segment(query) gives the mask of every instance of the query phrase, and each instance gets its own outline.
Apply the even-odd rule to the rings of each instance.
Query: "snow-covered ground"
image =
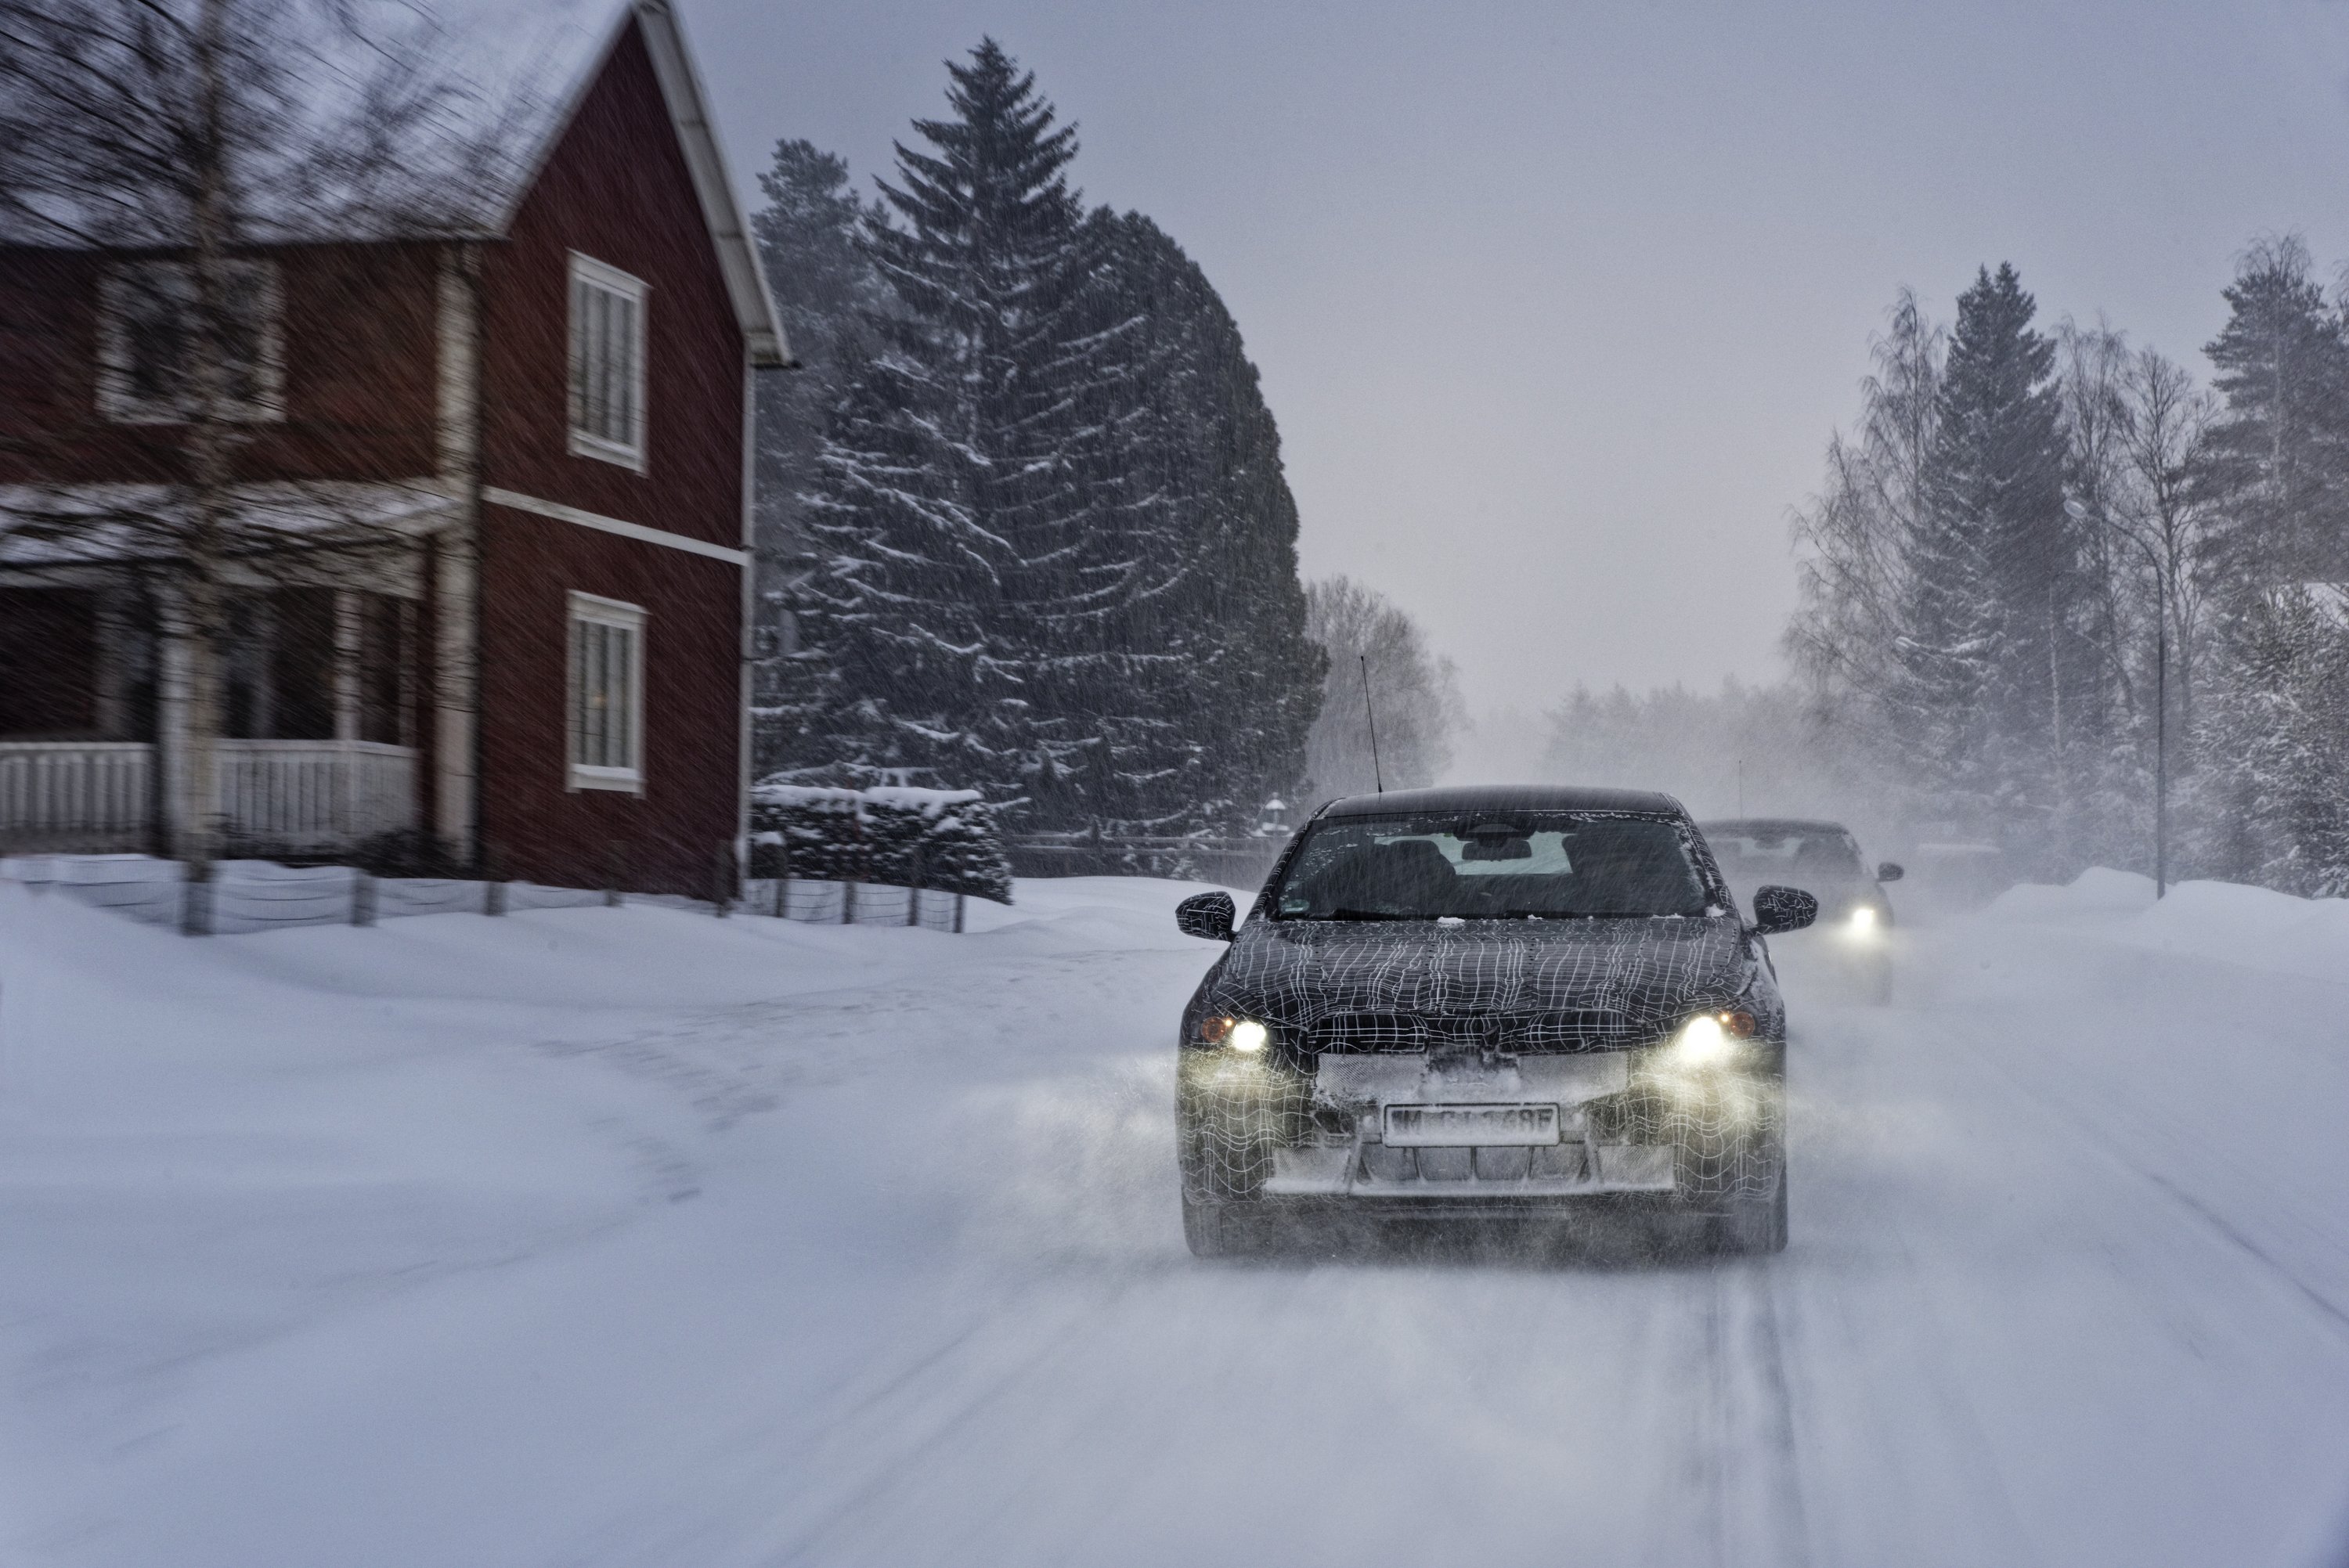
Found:
[[[1908,934],[1900,1005],[1871,1010],[1810,995],[1793,947],[1795,1245],[1782,1258],[1729,1263],[1612,1247],[1362,1252],[1259,1265],[1195,1264],[1176,1224],[1170,1105],[1174,1013],[1216,950],[1173,932],[1171,882],[1031,882],[964,935],[590,908],[192,940],[0,883],[0,1563],[319,1568],[324,1565],[1120,1563],[2319,1564],[2349,1557],[2349,908],[2191,884],[2155,910],[2141,880],[2095,872],[2071,890],[2020,890],[1974,921]]]

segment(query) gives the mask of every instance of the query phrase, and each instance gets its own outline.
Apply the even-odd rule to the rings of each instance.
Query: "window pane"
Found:
[[[636,371],[637,304],[636,301],[615,298],[617,330],[614,362],[614,439],[632,447],[636,444],[635,376]]]
[[[627,322],[624,322],[628,303],[616,294],[604,294],[604,438],[608,441],[627,441],[627,431],[620,422],[620,359],[627,354]]]
[[[139,401],[158,406],[171,405],[181,396],[186,374],[189,309],[179,284],[185,270],[162,264],[133,268],[123,273],[120,291],[121,324],[130,394]]]
[[[570,377],[571,418],[574,428],[587,428],[586,399],[588,367],[588,355],[585,314],[590,292],[584,281],[574,278],[572,284],[571,356]]]
[[[586,612],[570,623],[573,684],[570,700],[571,763],[579,767],[635,769],[641,766],[636,733],[640,718],[642,695],[639,688],[640,628],[585,618]]]
[[[101,655],[98,594],[88,590],[37,587],[0,587],[0,737],[22,739],[95,738],[99,716],[97,676]]]
[[[626,292],[606,287],[582,275],[572,279],[570,398],[572,428],[585,436],[632,450],[641,446],[642,422],[638,381],[641,367],[643,319],[642,303]]]
[[[258,404],[264,397],[264,336],[267,294],[263,270],[254,266],[235,266],[227,271],[221,346],[228,396],[237,403]]]
[[[632,768],[636,765],[632,745],[637,694],[633,686],[635,632],[631,629],[615,628],[612,633],[614,657],[613,766]]]
[[[604,625],[591,624],[589,628],[590,665],[590,696],[593,744],[588,759],[593,766],[608,766],[609,692],[607,665],[608,631]]]
[[[276,738],[326,739],[336,737],[336,606],[334,592],[326,589],[284,588],[271,594],[272,633],[266,652],[270,702],[269,735]]]
[[[610,337],[609,309],[611,301],[609,293],[594,288],[591,292],[593,331],[592,362],[594,377],[590,403],[592,412],[589,432],[608,439]]]
[[[410,745],[408,698],[411,638],[409,603],[388,595],[367,593],[360,597],[359,737],[364,741]]]

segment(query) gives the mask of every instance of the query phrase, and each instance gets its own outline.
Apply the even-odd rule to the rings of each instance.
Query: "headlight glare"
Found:
[[[1200,1020],[1198,1037],[1202,1043],[1213,1047],[1226,1047],[1236,1052],[1251,1055],[1262,1052],[1269,1042],[1270,1035],[1267,1026],[1257,1021],[1226,1016],[1210,1016]]]
[[[1852,932],[1858,934],[1873,934],[1878,923],[1878,912],[1871,906],[1861,906],[1853,912],[1849,920],[1849,927]]]
[[[1757,1032],[1757,1022],[1752,1014],[1740,1010],[1723,1010],[1696,1015],[1686,1022],[1673,1040],[1670,1058],[1673,1066],[1683,1068],[1702,1068],[1721,1066],[1735,1058],[1741,1041],[1753,1037]]]
[[[1730,1037],[1717,1016],[1705,1013],[1690,1019],[1676,1037],[1673,1056],[1680,1065],[1691,1067],[1714,1066],[1726,1059],[1732,1049]]]

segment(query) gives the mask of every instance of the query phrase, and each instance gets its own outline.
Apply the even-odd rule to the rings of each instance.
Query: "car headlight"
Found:
[[[1879,923],[1878,912],[1871,906],[1862,906],[1854,910],[1849,918],[1848,928],[1854,934],[1866,935],[1874,934]]]
[[[1738,1055],[1741,1041],[1753,1037],[1757,1029],[1753,1015],[1742,1011],[1729,1010],[1699,1014],[1689,1019],[1673,1039],[1668,1055],[1671,1066],[1682,1068],[1703,1068],[1723,1065]]]
[[[1258,1021],[1225,1016],[1211,1016],[1202,1020],[1199,1031],[1201,1040],[1206,1045],[1225,1047],[1235,1052],[1250,1055],[1261,1053],[1269,1043],[1270,1036],[1268,1026]]]

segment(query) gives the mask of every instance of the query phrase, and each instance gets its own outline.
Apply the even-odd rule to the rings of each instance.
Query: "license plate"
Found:
[[[1554,1103],[1532,1104],[1491,1104],[1389,1105],[1383,1109],[1382,1137],[1386,1144],[1405,1147],[1446,1147],[1486,1145],[1551,1145],[1561,1141],[1559,1106]]]

